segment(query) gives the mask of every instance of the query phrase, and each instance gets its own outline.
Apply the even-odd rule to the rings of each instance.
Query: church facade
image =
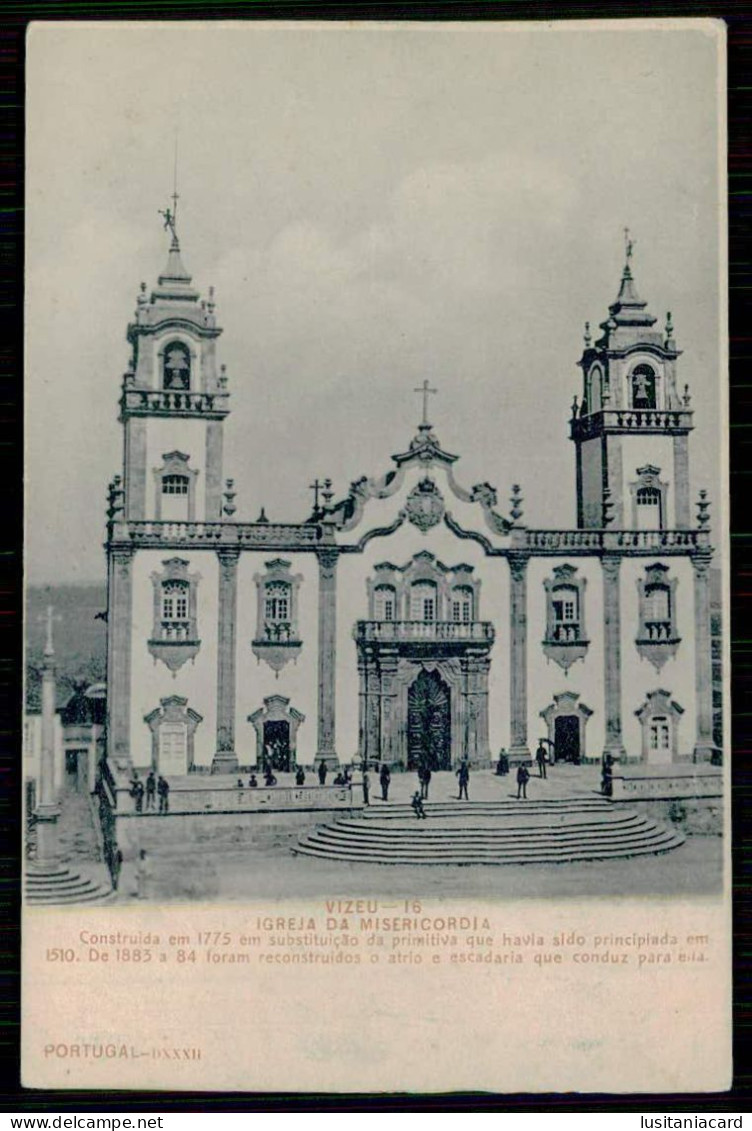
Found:
[[[490,483],[466,484],[458,456],[445,450],[429,419],[430,386],[424,381],[422,418],[413,437],[373,475],[355,480],[344,497],[336,498],[328,481],[320,485],[312,513],[292,525],[237,518],[233,482],[224,478],[223,435],[230,426],[230,384],[217,352],[220,334],[212,292],[203,301],[185,268],[173,219],[167,265],[150,294],[143,284],[127,336],[132,352],[119,401],[125,466],[111,483],[108,522],[108,755],[119,768],[155,769],[169,777],[188,773],[237,772],[269,759],[277,769],[367,760],[407,768],[454,769],[464,757],[474,766],[489,765],[504,747],[512,764],[528,760],[539,738],[546,737],[556,760],[576,762],[613,758],[650,765],[713,759],[709,569],[712,558],[707,497],[691,498],[689,443],[693,418],[689,389],[681,387],[670,315],[662,330],[635,289],[629,248],[617,298],[595,337],[587,331],[581,361],[583,391],[570,410],[578,526],[549,531],[528,525],[517,486],[505,506]]]

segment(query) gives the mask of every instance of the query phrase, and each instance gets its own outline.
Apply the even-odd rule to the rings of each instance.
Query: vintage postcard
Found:
[[[24,760],[23,1083],[45,1088],[333,1091],[696,1092],[725,1090],[731,1082],[728,764],[725,33],[713,20],[588,23],[36,23],[28,34],[26,686]]]

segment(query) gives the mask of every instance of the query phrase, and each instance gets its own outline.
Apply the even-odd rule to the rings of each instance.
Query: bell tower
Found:
[[[576,446],[577,524],[579,528],[648,529],[688,529],[690,525],[688,437],[693,426],[688,386],[680,395],[677,385],[677,360],[680,355],[674,339],[671,315],[667,314],[664,332],[655,329],[656,319],[639,296],[632,272],[634,242],[625,228],[626,256],[618,296],[609,309],[609,317],[599,325],[603,335],[593,342],[587,323],[583,355],[578,363],[584,375],[581,403],[573,402],[569,433]]]
[[[124,428],[124,517],[126,521],[220,521],[222,504],[223,422],[229,412],[227,382],[224,366],[217,370],[216,341],[222,331],[216,324],[213,288],[209,288],[208,299],[203,301],[182,261],[176,223],[177,194],[173,194],[173,209],[162,212],[170,238],[167,262],[151,294],[142,282],[134,319],[127,328],[127,338],[132,350],[128,369],[123,378],[119,417]]]

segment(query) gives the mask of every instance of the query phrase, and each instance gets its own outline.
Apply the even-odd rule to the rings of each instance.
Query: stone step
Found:
[[[485,814],[500,815],[527,813],[607,812],[617,811],[612,803],[595,799],[551,801],[515,800],[507,801],[481,802],[450,801],[444,802],[424,802],[424,808],[427,814],[438,816],[447,816],[452,815],[460,817]],[[367,820],[394,819],[408,815],[413,816],[412,806],[408,803],[381,802],[362,809],[358,814]]]
[[[399,854],[387,855],[382,852],[358,851],[352,848],[333,850],[331,845],[320,846],[313,843],[301,843],[293,850],[296,854],[336,861],[387,865],[424,866],[441,865],[462,866],[471,865],[554,864],[621,859],[643,855],[656,855],[676,849],[684,843],[683,838],[675,834],[668,833],[653,839],[644,838],[614,847],[604,843],[599,846],[583,847],[572,846],[559,849],[552,847],[540,851],[519,849],[515,852],[465,853],[455,850],[440,854],[432,853],[423,856]]]
[[[342,829],[352,829],[369,835],[390,838],[408,835],[411,831],[421,829],[421,835],[450,836],[474,832],[481,833],[503,829],[519,835],[529,830],[533,833],[540,830],[595,829],[612,829],[631,824],[640,819],[637,813],[631,810],[627,812],[613,811],[609,813],[596,815],[584,814],[556,815],[552,817],[541,814],[536,821],[536,815],[516,815],[501,821],[490,816],[474,815],[464,821],[460,818],[433,818],[429,815],[425,820],[411,816],[400,822],[385,823],[346,818],[336,822],[336,827]]]
[[[402,813],[382,813],[356,818],[344,818],[319,827],[300,837],[295,853],[334,860],[391,864],[459,864],[562,863],[572,861],[613,859],[664,852],[677,848],[684,842],[683,836],[671,827],[655,823],[633,809],[615,809],[607,800],[581,804],[576,801],[563,804],[540,803],[537,809],[518,804],[486,803],[464,807],[460,815],[452,806],[442,806],[440,813],[428,806],[426,821],[415,818],[408,806],[402,806]]]
[[[27,895],[26,902],[28,906],[61,906],[96,903],[98,904],[110,902],[112,898],[112,893],[103,888],[94,888],[90,891],[69,896],[58,894],[52,895],[36,895],[32,897]]]
[[[447,847],[495,846],[502,848],[509,846],[514,848],[521,844],[533,847],[550,844],[563,845],[601,843],[605,841],[612,844],[637,836],[651,834],[655,827],[639,823],[633,823],[606,836],[600,831],[537,834],[523,837],[498,831],[491,833],[474,833],[464,836],[432,836],[418,832],[413,835],[395,839],[373,838],[366,835],[354,836],[332,827],[324,827],[309,834],[306,840],[313,838],[341,844],[357,844],[381,850],[407,850],[413,847],[432,850]]]
[[[24,888],[25,902],[30,905],[64,905],[78,903],[100,902],[109,898],[112,894],[109,888],[91,879],[60,865],[40,865],[29,869],[24,878]]]

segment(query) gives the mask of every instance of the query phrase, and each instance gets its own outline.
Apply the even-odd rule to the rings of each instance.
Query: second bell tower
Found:
[[[693,427],[688,386],[680,395],[677,385],[677,351],[670,313],[663,332],[654,328],[657,321],[637,292],[631,269],[633,245],[627,234],[626,259],[617,300],[609,307],[609,317],[600,325],[603,335],[593,343],[587,323],[584,349],[579,365],[583,372],[582,400],[573,402],[570,435],[576,446],[577,524],[579,528],[648,529],[689,529],[690,519],[688,436]]]

